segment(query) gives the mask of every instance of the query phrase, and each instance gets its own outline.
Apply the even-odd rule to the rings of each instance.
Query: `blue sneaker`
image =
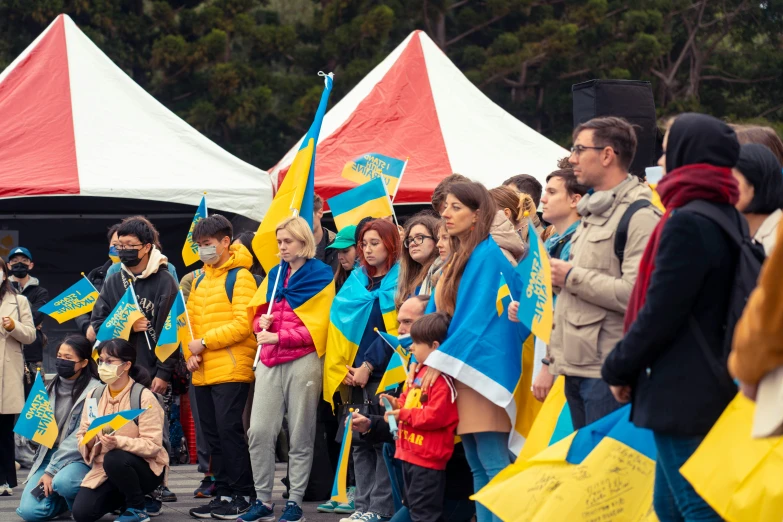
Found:
[[[253,503],[248,511],[236,519],[236,522],[275,522],[274,508],[274,504],[271,505],[271,508],[266,506],[262,501],[256,499]]]
[[[150,518],[145,511],[132,508],[128,508],[113,522],[149,522]]]
[[[149,517],[154,517],[160,515],[162,506],[162,502],[148,495],[149,496],[145,496],[145,511]]]
[[[302,509],[296,502],[292,501],[288,501],[282,514],[278,522],[305,522],[306,519],[304,518]]]

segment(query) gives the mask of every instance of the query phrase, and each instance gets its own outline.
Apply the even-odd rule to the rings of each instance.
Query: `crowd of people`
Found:
[[[428,359],[448,338],[456,308],[471,301],[475,289],[462,281],[469,264],[489,261],[515,266],[528,255],[533,234],[540,236],[550,257],[555,323],[548,346],[537,339],[532,395],[542,403],[561,375],[574,429],[581,429],[632,401],[631,422],[652,431],[658,452],[653,506],[661,522],[721,519],[679,473],[739,389],[752,399],[762,378],[783,366],[781,309],[775,288],[783,254],[775,247],[783,206],[783,141],[766,128],[732,126],[707,115],[687,113],[668,121],[659,165],[667,173],[656,187],[663,209],[654,204],[653,190],[644,179],[628,173],[638,145],[634,127],[621,118],[602,116],[575,128],[570,156],[553,166],[544,187],[531,175],[518,175],[491,189],[456,173],[445,178],[432,193],[432,207],[396,227],[391,218],[369,218],[335,232],[322,227],[323,201],[316,194],[312,222],[293,216],[276,226],[280,264],[266,275],[252,249],[253,233],[236,234],[230,221],[217,213],[201,219],[191,232],[203,265],[180,278],[162,251],[156,227],[142,216],[129,217],[108,230],[110,260],[87,275],[100,294],[91,314],[77,318],[78,331],[56,346],[56,377],[46,385],[59,433],[53,448],[38,446],[17,512],[27,522],[51,520],[70,510],[76,522],[91,522],[113,512],[118,522],[145,522],[176,496],[166,487],[170,460],[169,412],[176,379],[186,378],[198,449],[196,459],[204,478],[193,494],[206,502],[190,511],[191,517],[248,522],[302,522],[304,500],[326,500],[317,510],[336,514],[334,522],[456,522],[501,520],[470,498],[515,460],[508,448],[513,420],[487,393],[428,365]],[[31,251],[19,246],[0,265],[0,494],[10,494],[17,484],[12,430],[46,346],[39,309],[49,297],[30,272],[34,267]],[[100,342],[97,363],[92,358],[93,344],[105,321],[131,284],[143,317],[134,322],[129,338]],[[162,362],[153,349],[181,289],[194,339]],[[342,431],[352,429],[349,502],[328,501]],[[379,387],[394,352],[379,331],[410,344],[412,359],[406,382],[393,389]],[[92,418],[140,407],[144,413],[115,432],[103,432],[82,444]],[[276,459],[282,439],[288,442],[287,502],[277,510],[272,502]],[[351,353],[332,353],[342,333],[330,326],[328,308],[346,317],[358,333]],[[497,310],[475,307],[466,320],[483,322]],[[502,366],[509,348],[498,344],[492,356]],[[507,321],[519,322],[519,302],[508,306]],[[337,390],[327,387],[327,374],[342,375]],[[763,262],[760,288],[755,290],[739,320]],[[313,492],[326,475],[327,493]]]

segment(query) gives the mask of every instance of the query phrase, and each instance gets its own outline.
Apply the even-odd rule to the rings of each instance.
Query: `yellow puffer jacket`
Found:
[[[236,267],[250,268],[252,261],[252,255],[243,245],[230,246],[231,256],[226,264],[217,268],[205,265],[205,275],[197,285],[193,284],[187,303],[187,308],[195,339],[204,339],[206,345],[199,368],[193,375],[193,384],[199,386],[233,382],[254,382],[253,362],[257,347],[247,315],[247,307],[257,288],[255,280],[249,270],[238,270],[233,293],[233,300],[229,301],[225,286],[228,271]],[[183,346],[186,359],[192,355],[188,348]]]

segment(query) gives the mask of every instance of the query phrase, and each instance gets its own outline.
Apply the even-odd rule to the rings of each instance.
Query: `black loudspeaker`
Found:
[[[638,144],[635,156],[630,169],[631,173],[643,178],[645,168],[656,165],[660,155],[661,137],[656,124],[656,113],[654,99],[650,82],[626,80],[592,80],[572,86],[573,104],[573,119],[574,127],[593,118],[608,116],[622,117],[634,125],[637,133]]]

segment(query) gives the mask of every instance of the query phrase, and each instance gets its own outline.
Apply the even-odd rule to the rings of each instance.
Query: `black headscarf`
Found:
[[[754,188],[754,198],[742,212],[768,215],[776,210],[783,207],[783,174],[781,170],[781,166],[773,152],[767,147],[760,144],[753,143],[742,145],[739,157],[735,167],[748,181]]]
[[[666,151],[666,171],[671,172],[678,168],[686,165],[707,164],[718,167],[734,167],[739,156],[740,146],[735,133],[727,124],[711,116],[695,113],[686,113],[677,117],[669,131],[669,135]]]

